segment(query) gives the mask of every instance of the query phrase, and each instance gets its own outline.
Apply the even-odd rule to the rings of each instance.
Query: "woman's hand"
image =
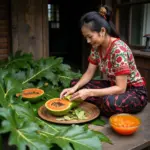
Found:
[[[73,101],[78,101],[79,99],[79,101],[83,100],[83,101],[90,96],[90,89],[82,89],[78,91],[73,94],[70,100],[72,101],[75,100]]]
[[[64,98],[62,97],[67,96],[74,93],[76,90],[74,87],[70,87],[72,88],[67,88],[62,91],[60,95],[60,98]]]

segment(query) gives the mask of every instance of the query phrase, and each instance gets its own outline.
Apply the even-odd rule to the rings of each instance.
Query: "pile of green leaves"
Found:
[[[86,114],[85,116],[85,111],[84,110],[80,108],[76,108],[76,109],[71,110],[68,114],[62,117],[59,117],[55,120],[82,120],[87,119]]]
[[[31,150],[49,150],[54,148],[62,150],[101,150],[101,141],[112,143],[106,136],[99,132],[99,133],[93,131],[87,128],[87,125],[73,125],[65,126],[53,124],[48,122],[44,121],[38,117],[37,112],[38,108],[45,103],[45,101],[51,98],[58,97],[61,90],[69,86],[71,80],[75,78],[80,78],[81,74],[72,71],[69,65],[63,63],[62,58],[51,57],[34,61],[31,54],[22,54],[21,52],[17,52],[16,55],[9,58],[8,62],[2,65],[0,71],[1,76],[0,77],[0,133],[1,135],[9,133],[9,145],[15,145],[18,150],[24,150],[27,148]],[[46,92],[42,100],[36,104],[32,104],[26,101],[22,101],[21,97],[16,99],[16,93],[22,92],[22,89],[31,87],[37,87],[42,89]]]

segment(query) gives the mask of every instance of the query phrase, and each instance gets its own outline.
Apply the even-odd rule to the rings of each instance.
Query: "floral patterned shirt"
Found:
[[[108,80],[111,81],[112,85],[115,85],[116,76],[123,75],[127,74],[127,84],[131,86],[131,85],[136,86],[141,86],[145,85],[145,83],[138,70],[137,69],[133,55],[131,50],[127,45],[126,43],[119,39],[117,39],[112,42],[110,47],[106,52],[106,53],[105,57],[102,57],[101,51],[98,49],[91,49],[91,52],[89,58],[88,57],[89,62],[99,67],[100,71],[107,75]]]

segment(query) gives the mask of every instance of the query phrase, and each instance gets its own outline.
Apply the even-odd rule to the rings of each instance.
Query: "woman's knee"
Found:
[[[117,96],[109,95],[110,96],[105,96],[102,104],[102,110],[111,115],[115,114],[116,113],[122,113],[123,112],[123,108],[121,107],[119,107],[121,106],[117,104],[116,101],[118,97]]]

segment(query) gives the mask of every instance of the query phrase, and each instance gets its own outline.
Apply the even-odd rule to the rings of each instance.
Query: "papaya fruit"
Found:
[[[25,89],[21,92],[23,93],[17,93],[16,95],[17,97],[22,96],[23,101],[24,100],[27,100],[31,102],[31,103],[35,103],[39,101],[43,96],[44,95],[44,91],[42,89],[36,88],[27,88],[29,89]]]
[[[48,100],[45,104],[45,106],[50,113],[55,116],[62,116],[67,114],[72,108],[72,102],[69,101],[65,99],[55,98]]]
[[[77,101],[72,101],[72,108],[78,107],[82,100],[75,100]],[[64,96],[64,100],[65,99],[70,101],[72,95],[66,95],[68,96]]]

